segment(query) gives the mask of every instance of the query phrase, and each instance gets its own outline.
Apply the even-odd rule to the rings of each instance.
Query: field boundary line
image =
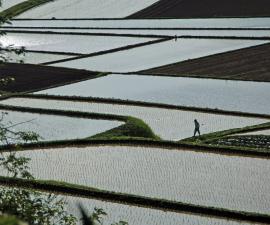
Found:
[[[59,55],[74,56],[81,56],[85,54],[81,53],[67,52],[65,52],[51,51],[35,50],[24,49],[24,52],[29,53],[35,53],[46,54]],[[0,48],[0,51],[7,51],[7,49],[5,48]]]
[[[134,45],[129,45],[112,49],[102,51],[86,54],[65,59],[58,60],[47,62],[40,64],[41,65],[50,65],[58,63],[68,62],[70,61],[77,60],[85,58],[89,58],[102,55],[128,50],[145,46],[156,44],[171,40],[173,38],[164,38],[162,39],[154,40],[141,43],[133,44]]]
[[[83,36],[81,35],[90,36],[101,36],[124,37],[128,37],[147,38],[172,38],[172,36],[170,35],[154,35],[148,34],[150,35],[138,34],[127,34],[109,33],[96,33],[78,32],[64,32],[46,31],[39,31],[21,30],[7,30],[1,29],[0,31],[7,33],[18,33],[37,34],[42,34],[61,35],[74,35]]]
[[[252,148],[245,147],[243,148],[239,147],[221,146],[211,146],[206,144],[200,143],[181,142],[177,142],[162,140],[157,140],[149,138],[131,137],[127,137],[125,138],[118,138],[106,139],[102,138],[84,139],[76,139],[62,140],[42,142],[28,143],[18,145],[10,145],[0,146],[0,152],[11,152],[26,151],[30,150],[35,151],[42,149],[53,150],[70,147],[76,147],[80,148],[95,146],[129,146],[138,148],[143,147],[155,148],[162,149],[168,151],[174,150],[181,151],[190,151],[203,153],[208,154],[215,154],[229,156],[233,157],[236,156],[241,157],[270,159],[270,152],[265,150],[260,150]]]
[[[188,111],[192,111],[206,113],[235,116],[255,118],[270,119],[270,114],[264,114],[252,113],[236,111],[232,111],[217,109],[205,108],[185,106],[178,105],[174,105],[159,103],[155,103],[139,101],[126,100],[110,98],[87,97],[71,96],[48,95],[44,94],[13,94],[11,95],[2,97],[1,99],[3,100],[11,98],[22,98],[39,99],[52,100],[73,101],[84,102],[93,103],[91,102],[100,103],[126,105],[142,107],[159,108],[177,110]]]
[[[200,27],[173,27],[70,27],[72,26],[67,27],[63,27],[57,26],[59,27],[49,26],[44,26],[40,27],[34,26],[28,27],[30,26],[3,26],[0,28],[5,29],[42,29],[56,29],[54,30],[63,29],[68,29],[75,30],[79,29],[84,30],[111,30],[198,30],[227,31],[266,31],[270,30],[270,26],[269,28],[228,28],[216,27],[210,28],[204,27],[206,28]]]
[[[9,33],[20,33],[37,34],[66,35],[79,35],[100,36],[109,36],[130,37],[135,37],[156,38],[175,38],[175,36],[175,35],[165,35],[137,34],[130,34],[110,33],[102,33],[72,32],[63,32],[47,31],[17,30],[1,30],[2,32]],[[190,35],[176,35],[177,39],[211,39],[232,40],[263,40],[268,41],[270,40],[270,36],[261,37],[257,37],[237,36],[214,36],[208,35],[210,36],[204,35],[206,36]]]
[[[74,196],[91,199],[104,200],[121,204],[137,206],[139,207],[152,208],[160,210],[171,211],[179,213],[191,213],[196,215],[213,216],[213,217],[253,222],[268,223],[270,219],[270,215],[264,214],[241,211],[232,210],[223,208],[219,208],[197,205],[174,201],[170,201],[168,200],[141,196],[123,193],[101,190],[94,188],[67,183],[54,181],[30,180],[15,178],[4,177],[0,177],[0,183],[4,186],[38,190],[44,192],[62,194],[70,196]]]

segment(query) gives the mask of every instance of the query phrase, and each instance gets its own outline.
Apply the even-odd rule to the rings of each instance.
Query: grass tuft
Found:
[[[154,133],[150,127],[145,123],[141,120],[133,117],[127,117],[127,119],[126,123],[120,126],[104,132],[93,136],[88,139],[112,139],[116,140],[116,139],[137,138],[152,139],[156,140],[160,140],[160,138],[154,134]]]

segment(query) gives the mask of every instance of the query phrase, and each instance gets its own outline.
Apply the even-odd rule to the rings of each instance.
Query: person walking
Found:
[[[196,133],[198,133],[200,137],[200,125],[198,121],[197,120],[196,118],[194,121],[195,126],[194,133],[194,138],[196,135]]]

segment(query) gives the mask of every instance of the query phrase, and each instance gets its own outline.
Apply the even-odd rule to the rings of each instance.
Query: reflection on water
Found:
[[[112,98],[135,100],[150,102],[154,102],[178,105],[184,105],[188,106],[216,108],[227,110],[241,111],[266,114],[270,114],[270,106],[269,102],[270,92],[270,84],[261,82],[233,81],[229,81],[209,79],[183,78],[144,76],[129,75],[113,75],[109,76],[65,86],[39,92],[49,94],[62,95],[93,96],[97,97]]]

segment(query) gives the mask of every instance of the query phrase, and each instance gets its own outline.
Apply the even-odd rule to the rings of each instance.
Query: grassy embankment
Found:
[[[90,137],[86,140],[75,140],[40,143],[39,145],[27,145],[23,147],[32,149],[40,147],[55,147],[73,145],[109,144],[119,144],[142,145],[164,148],[179,148],[181,151],[184,148],[197,151],[211,152],[219,154],[240,154],[245,156],[264,157],[269,157],[270,152],[266,149],[260,148],[238,146],[230,146],[214,145],[209,142],[214,141],[226,136],[244,132],[248,132],[269,128],[269,123],[217,132],[201,136],[200,138],[191,138],[185,139],[179,142],[175,142],[160,140],[146,124],[142,121],[133,117],[109,115],[107,114],[88,113],[72,111],[54,110],[21,107],[7,106],[1,106],[0,108],[8,110],[12,109],[27,112],[38,113],[55,114],[65,116],[85,117],[89,118],[106,119],[119,120],[125,122],[125,124],[113,129],[97,135]],[[11,97],[56,100],[64,100],[86,102],[93,102],[115,104],[132,105],[148,107],[154,107],[170,109],[170,105],[154,104],[149,103],[128,101],[115,99],[89,98],[76,97],[37,95],[13,95]],[[243,116],[257,118],[263,118],[270,119],[269,115],[254,114],[237,112],[233,112],[214,109],[206,109],[171,106],[171,109],[177,109],[191,111],[195,111],[220,114],[225,115]]]
[[[125,124],[102,133],[86,139],[122,139],[135,138],[150,139],[159,140],[160,138],[154,134],[150,127],[141,120],[133,117],[126,116],[122,116],[107,114],[92,113],[76,111],[58,110],[43,109],[37,108],[21,107],[2,105],[0,105],[0,110],[5,110],[23,112],[35,113],[51,115],[55,115],[72,117],[105,120],[114,120],[124,122]]]
[[[20,221],[16,219],[17,218],[13,216],[1,215],[0,218],[0,225],[26,225],[26,223],[20,222]]]
[[[88,198],[93,199],[91,198],[97,199],[121,203],[123,204],[134,205],[145,207],[177,212],[182,213],[192,213],[207,216],[212,216],[221,218],[232,219],[243,221],[261,222],[264,223],[270,220],[270,215],[250,212],[238,211],[234,211],[229,209],[204,206],[190,204],[181,202],[171,201],[163,199],[152,198],[134,195],[103,190],[85,186],[55,181],[33,180],[28,180],[4,177],[0,177],[0,181],[1,185],[8,186],[18,187],[22,188],[38,190],[48,192],[53,192],[59,194],[70,195]]]
[[[225,147],[218,143],[222,143],[221,140],[225,140],[229,137],[233,135],[244,134],[244,133],[258,131],[263,130],[270,129],[270,122],[267,122],[267,123],[239,128],[232,129],[216,132],[195,137],[188,138],[180,141],[180,142],[184,143],[188,143],[196,145],[209,145],[214,146]],[[250,146],[246,145],[248,146],[234,146],[240,149],[246,150],[253,149],[255,148],[255,144],[254,146]],[[260,151],[267,151],[267,146],[263,147],[262,146],[256,150]],[[259,136],[263,137],[265,135],[255,135],[254,138],[256,138]],[[234,147],[233,142],[232,143],[231,147]],[[250,135],[249,138],[250,138],[254,137]]]
[[[132,117],[126,117],[126,123],[116,128],[114,128],[108,131],[106,131],[100,134],[95,135],[89,138],[90,140],[93,139],[104,139],[111,140],[135,138],[145,139],[149,139],[160,140],[160,138],[154,134],[154,133],[150,127],[140,119]]]
[[[0,17],[8,19],[10,19],[21,14],[26,11],[33,8],[38,6],[49,2],[54,0],[28,0],[13,6],[5,10],[0,13]]]

